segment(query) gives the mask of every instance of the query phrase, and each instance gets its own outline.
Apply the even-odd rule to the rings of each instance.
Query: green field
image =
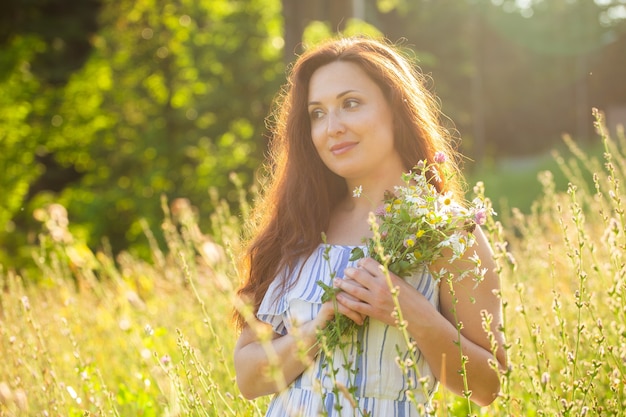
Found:
[[[573,156],[571,147],[576,145],[570,139],[566,137],[563,145],[542,154],[524,157],[507,157],[479,164],[471,162],[467,164],[469,168],[467,175],[467,181],[470,185],[480,181],[486,182],[488,196],[493,200],[493,204],[496,211],[508,211],[514,207],[525,213],[530,212],[532,204],[543,195],[543,187],[539,177],[542,172],[550,171],[553,175],[556,190],[560,192],[565,191],[572,176],[572,168],[576,173],[576,179],[586,187],[593,187],[592,172],[600,167],[594,167],[592,171],[587,169],[580,171],[571,163],[580,164],[580,158],[568,158]],[[585,146],[584,150],[576,149],[576,151],[585,154],[585,159],[603,160],[604,146],[600,140],[594,139]]]
[[[212,215],[212,229],[200,231],[196,224],[197,213],[182,200],[165,204],[163,227],[168,247],[159,248],[146,227],[146,240],[151,246],[152,261],[144,261],[125,253],[114,257],[105,250],[95,253],[70,233],[63,207],[52,205],[35,213],[42,224],[41,247],[33,254],[38,269],[18,274],[5,265],[0,271],[3,289],[0,307],[0,416],[262,416],[268,397],[251,402],[240,397],[233,378],[232,351],[237,335],[230,320],[238,278],[234,268],[243,218],[231,214],[223,204]],[[437,415],[534,416],[626,416],[626,243],[624,205],[626,170],[624,137],[614,142],[605,137],[606,158],[596,151],[580,152],[571,143],[560,165],[549,158],[525,165],[505,165],[471,175],[485,182],[486,194],[497,200],[499,216],[487,225],[500,268],[510,369],[502,375],[501,397],[488,408],[467,407],[467,402],[440,389],[435,399]],[[243,217],[249,215],[244,204]]]

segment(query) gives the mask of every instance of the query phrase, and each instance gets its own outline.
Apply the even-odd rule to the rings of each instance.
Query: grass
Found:
[[[239,395],[234,379],[232,352],[237,335],[229,321],[238,279],[230,252],[238,246],[242,219],[230,213],[224,203],[212,214],[213,228],[205,232],[197,228],[193,208],[183,199],[166,206],[163,226],[168,248],[158,248],[148,229],[144,230],[152,249],[152,260],[146,263],[126,253],[114,257],[105,250],[95,253],[71,235],[63,207],[53,205],[35,214],[42,222],[41,246],[34,254],[37,270],[17,272],[0,267],[0,355],[0,416],[261,416],[269,398],[247,401]],[[500,264],[509,368],[502,376],[501,398],[487,408],[468,407],[466,402],[440,389],[434,400],[439,404],[437,415],[542,416],[626,416],[626,258],[624,195],[626,141],[622,136],[613,141],[601,132],[607,153],[599,158],[581,151],[571,142],[566,156],[555,161],[555,169],[539,175],[541,190],[534,202],[522,211],[513,206],[486,227]],[[562,191],[555,183],[559,171],[571,185]],[[485,175],[486,195],[491,195],[491,181]],[[244,204],[243,217],[249,215]]]
[[[486,161],[480,164],[468,164],[469,171],[466,179],[470,185],[480,181],[487,183],[489,195],[493,202],[494,209],[499,213],[508,211],[513,207],[529,214],[533,203],[542,196],[543,192],[542,186],[537,177],[538,173],[549,171],[553,173],[556,190],[565,192],[570,178],[560,169],[558,158],[571,152],[566,142],[548,152],[530,157],[508,157],[493,161]],[[585,153],[590,157],[601,159],[604,152],[604,144],[599,140],[595,140],[585,146]],[[592,185],[591,177],[587,175],[583,179],[587,184]],[[565,142],[572,140],[565,136]]]

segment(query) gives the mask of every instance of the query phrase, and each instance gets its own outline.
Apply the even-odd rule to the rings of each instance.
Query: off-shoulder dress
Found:
[[[282,392],[274,396],[265,415],[269,417],[359,416],[382,417],[404,416],[408,417],[423,416],[410,398],[407,389],[410,385],[421,387],[420,382],[427,381],[427,387],[411,390],[417,402],[427,405],[437,386],[431,371],[419,350],[415,351],[418,372],[402,370],[398,362],[408,357],[408,348],[403,335],[398,329],[376,320],[369,320],[354,336],[344,354],[338,348],[334,353],[332,362],[321,352],[312,364]],[[320,245],[310,256],[303,260],[290,271],[285,271],[272,282],[260,306],[257,316],[261,321],[271,324],[275,332],[282,335],[289,333],[294,326],[312,319],[319,313],[323,289],[317,284],[318,279],[331,286],[331,273],[335,272],[341,278],[346,267],[354,266],[355,262],[349,260],[353,246],[331,245]],[[439,304],[439,287],[425,265],[423,270],[406,279],[437,308]],[[338,395],[333,394],[333,381],[330,370],[330,362],[337,373],[334,379],[345,387],[357,387],[352,399],[341,389]],[[282,279],[287,279],[287,291],[282,291]],[[346,358],[350,366],[343,366]],[[326,250],[328,260],[323,256]]]

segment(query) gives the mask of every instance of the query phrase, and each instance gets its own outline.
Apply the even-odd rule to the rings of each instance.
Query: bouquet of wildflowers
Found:
[[[441,181],[440,166],[446,162],[445,154],[436,152],[433,165],[421,160],[415,167],[413,171],[403,174],[404,185],[387,192],[382,205],[376,210],[375,215],[378,236],[365,240],[365,251],[360,247],[353,249],[351,256],[352,261],[369,256],[386,266],[390,272],[405,278],[441,257],[445,249],[451,252],[450,263],[462,258],[475,241],[472,233],[477,225],[482,225],[486,220],[488,214],[482,200],[476,199],[471,202],[455,202],[450,192],[439,193],[433,181]],[[327,342],[333,343],[343,335],[349,334],[356,329],[356,324],[346,317],[338,315],[324,330]],[[480,259],[474,254],[466,258],[469,262],[468,268],[457,272],[459,279],[471,274],[479,282],[487,270],[480,268]],[[327,301],[334,298],[338,290],[320,282],[325,291],[322,300]],[[451,271],[444,269],[436,274],[436,279]],[[358,186],[353,195],[360,198],[361,190]],[[382,246],[382,255],[376,248]]]
[[[367,254],[382,264],[386,262],[389,271],[401,277],[407,277],[421,268],[441,257],[444,249],[448,248],[451,252],[450,263],[462,257],[469,247],[473,246],[474,240],[473,232],[476,226],[485,223],[487,214],[481,200],[474,200],[469,206],[455,201],[450,192],[439,193],[432,181],[440,181],[440,171],[433,165],[420,161],[413,172],[404,173],[402,179],[405,185],[396,187],[393,192],[387,191],[382,205],[375,214],[378,225],[379,240],[387,260],[383,259],[376,249],[376,241],[372,237],[366,240]],[[460,271],[460,278],[472,272],[479,278],[484,275],[484,271],[480,270],[478,259],[469,257],[475,267]],[[353,250],[351,261],[365,257],[365,251],[358,247]],[[435,156],[436,165],[445,164],[445,155],[438,152]]]

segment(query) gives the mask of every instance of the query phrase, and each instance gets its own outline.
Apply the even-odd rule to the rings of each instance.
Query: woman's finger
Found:
[[[336,287],[341,289],[344,296],[353,301],[360,301],[369,302],[371,298],[369,293],[369,289],[360,283],[360,282],[350,278],[345,278],[343,279],[335,279],[334,284]]]
[[[382,267],[380,263],[371,258],[364,258],[359,260],[357,264],[358,268],[368,272],[371,276],[377,278],[384,277]]]
[[[351,281],[357,284],[361,287],[368,289],[375,285],[374,281],[376,278],[370,271],[364,268],[360,267],[349,267],[344,270],[345,281]]]
[[[354,298],[343,292],[337,295],[337,301],[338,311],[348,317],[356,323],[360,325],[364,323],[364,319],[368,315],[359,310],[368,305],[359,300]]]

